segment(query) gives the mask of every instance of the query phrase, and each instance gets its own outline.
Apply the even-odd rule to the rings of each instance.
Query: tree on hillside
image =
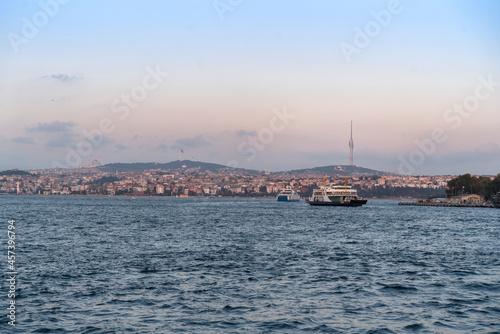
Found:
[[[500,174],[499,174],[487,185],[486,190],[488,197],[489,198],[495,195],[500,192]]]
[[[449,181],[447,185],[446,193],[448,197],[466,194],[476,194],[484,196],[486,199],[490,199],[496,192],[500,191],[500,174],[493,180],[487,177],[476,177],[471,175],[467,173],[468,174],[461,175]]]

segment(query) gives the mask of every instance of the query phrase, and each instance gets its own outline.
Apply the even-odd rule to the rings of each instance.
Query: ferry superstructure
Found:
[[[367,200],[361,199],[357,194],[357,190],[352,188],[351,186],[347,186],[347,179],[344,186],[338,185],[330,186],[326,186],[323,181],[323,186],[313,190],[313,194],[307,201],[310,205],[317,206],[361,206],[367,203]]]
[[[286,188],[278,194],[276,198],[278,202],[279,201],[290,202],[300,201],[300,195],[294,190],[290,188]]]

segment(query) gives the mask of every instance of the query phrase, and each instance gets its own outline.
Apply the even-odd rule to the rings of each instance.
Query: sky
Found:
[[[353,121],[354,165],[402,174],[423,175],[456,175],[461,174],[496,175],[500,168],[500,1],[467,1],[394,0],[386,1],[268,0],[87,1],[79,0],[0,1],[0,169],[69,168],[84,165],[97,158],[103,164],[117,162],[166,162],[182,159],[210,162],[246,168],[277,171],[349,163],[350,122]]]

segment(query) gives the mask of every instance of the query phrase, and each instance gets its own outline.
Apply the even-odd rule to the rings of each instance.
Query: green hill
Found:
[[[0,171],[0,176],[20,175],[33,175],[30,173],[22,170],[14,169],[12,170]]]
[[[279,172],[293,175],[306,174],[344,175],[345,174],[350,175],[374,175],[376,176],[389,175],[390,173],[375,170],[356,166],[346,165],[331,165],[327,166],[293,170],[285,172]]]
[[[157,163],[153,162],[143,163],[112,163],[97,167],[101,171],[110,173],[117,172],[138,172],[152,170],[160,170],[172,172],[197,172],[227,173],[250,174],[262,173],[256,170],[229,167],[224,165],[197,161],[186,160],[180,161],[178,160],[166,163]],[[326,166],[277,172],[271,174],[283,174],[295,175],[304,174],[349,175],[373,175],[378,176],[391,174],[389,173],[375,170],[356,166],[344,165],[332,165]]]
[[[179,171],[194,171],[220,173],[222,172],[227,173],[239,173],[254,174],[258,171],[239,168],[234,168],[218,164],[186,160],[180,161],[179,160],[166,163],[157,163],[153,162],[143,163],[110,163],[96,168],[104,172],[136,172],[152,170],[162,170],[174,172]]]

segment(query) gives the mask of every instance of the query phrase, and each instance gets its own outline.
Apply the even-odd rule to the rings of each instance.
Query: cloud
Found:
[[[241,129],[240,130],[236,130],[234,133],[239,137],[256,136],[257,132],[255,131],[248,131]]]
[[[57,135],[53,134],[49,137],[53,137],[48,141],[47,141],[45,145],[50,148],[54,148],[65,147],[69,146],[74,148],[75,146],[82,145],[87,148],[89,141],[87,137],[80,136],[76,133],[70,132],[64,132]],[[114,143],[114,140],[107,137],[103,137],[102,141],[98,144],[91,143],[93,149],[96,149],[102,147],[108,146]],[[116,147],[121,145],[115,145]]]
[[[47,142],[45,144],[47,147],[52,148],[64,147],[74,145],[75,141],[76,134],[72,133],[68,133],[64,132],[66,133],[62,133],[51,139]]]
[[[129,147],[125,145],[120,144],[116,144],[118,145],[115,145],[115,149],[116,148],[120,150],[125,150],[129,149]]]
[[[71,122],[66,122],[54,121],[50,123],[39,123],[35,126],[31,128],[27,128],[27,131],[36,132],[46,132],[50,133],[57,132],[70,132],[72,127],[76,124]]]
[[[169,148],[168,146],[163,144],[159,144],[156,148],[156,150],[168,150]]]
[[[110,137],[103,137],[103,138],[102,142],[98,145],[94,145],[95,148],[107,146],[112,144],[116,141],[113,139],[108,138]],[[122,146],[126,147],[125,145],[117,144],[114,146]],[[85,138],[86,140],[88,139],[86,138]]]
[[[310,163],[324,165],[346,165],[348,161],[348,156],[345,152],[339,151],[328,150],[320,149],[321,150],[301,151],[297,152],[303,157]]]
[[[175,144],[171,146],[171,148],[176,149],[181,149],[184,147],[196,148],[210,145],[209,141],[208,143],[200,134],[200,136],[183,138],[176,140]]]
[[[500,147],[498,144],[494,143],[489,143],[481,145],[480,146],[474,149],[473,153],[478,156],[483,157],[499,156],[500,154]]]
[[[490,175],[496,175],[498,172],[498,167],[500,164],[500,145],[493,143],[488,143],[479,146],[472,150],[453,151],[440,155],[435,155],[429,156],[423,165],[418,167],[416,173],[421,174],[425,173],[432,174],[452,174],[457,175],[467,173]]]
[[[16,137],[11,139],[12,142],[22,144],[35,144],[35,141],[30,137]]]
[[[42,78],[46,78],[60,81],[65,83],[75,81],[81,79],[81,75],[77,74],[67,75],[68,74],[63,74],[59,73],[61,74],[56,74],[46,75],[42,76]]]
[[[488,144],[483,144],[477,147],[473,150],[451,152],[439,157],[439,158],[447,160],[455,164],[463,164],[477,162],[487,162],[493,160],[498,160],[500,156],[500,146],[495,143],[486,143]]]

